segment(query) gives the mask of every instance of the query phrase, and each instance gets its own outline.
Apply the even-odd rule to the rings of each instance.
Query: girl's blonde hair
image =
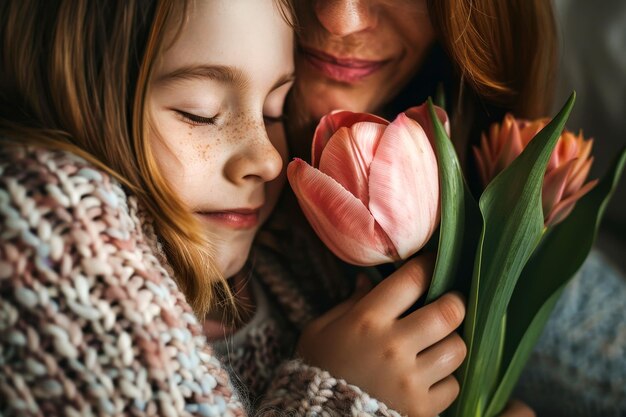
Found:
[[[0,4],[0,132],[3,146],[21,144],[40,146],[70,151],[83,157],[115,177],[136,197],[154,220],[154,225],[178,284],[199,317],[203,317],[213,303],[216,290],[231,301],[230,292],[214,261],[210,243],[200,232],[195,220],[167,183],[158,168],[147,140],[146,103],[150,78],[158,55],[171,28],[183,24],[189,4],[184,0],[121,0],[91,1],[60,0],[56,1],[18,0]]]

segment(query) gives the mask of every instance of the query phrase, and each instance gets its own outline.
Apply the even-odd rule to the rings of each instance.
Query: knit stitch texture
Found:
[[[319,369],[289,359],[279,366],[257,410],[246,410],[227,373],[202,334],[201,326],[159,255],[158,246],[150,221],[133,196],[129,196],[119,184],[105,173],[70,153],[20,147],[0,148],[0,416],[107,416],[122,415],[145,416],[241,416],[246,415],[395,416],[399,415],[359,389]],[[290,313],[295,321],[301,320],[305,310]]]

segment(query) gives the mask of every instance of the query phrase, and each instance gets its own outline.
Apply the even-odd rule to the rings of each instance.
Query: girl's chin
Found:
[[[229,279],[241,272],[245,265],[248,256],[244,257],[238,257],[229,261],[227,265],[226,265],[221,268],[224,278]],[[249,249],[245,251],[246,255],[250,254],[249,253]],[[218,256],[218,263],[219,261],[219,253]]]

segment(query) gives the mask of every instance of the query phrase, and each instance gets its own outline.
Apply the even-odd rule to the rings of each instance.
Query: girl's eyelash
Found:
[[[218,115],[209,118],[188,113],[180,110],[175,110],[182,118],[186,122],[193,125],[214,125],[218,117]]]
[[[218,115],[208,118],[183,111],[179,110],[175,110],[184,121],[193,125],[214,125],[220,115]],[[271,124],[276,123],[281,123],[286,121],[286,115],[281,115],[279,116],[263,116],[265,123]]]
[[[268,124],[277,123],[285,122],[287,118],[286,117],[285,115],[281,115],[279,116],[272,117],[270,116],[263,116],[265,123],[270,123]]]

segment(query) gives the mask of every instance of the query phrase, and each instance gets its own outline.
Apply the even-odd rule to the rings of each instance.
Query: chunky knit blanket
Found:
[[[206,341],[199,323],[174,281],[158,250],[158,243],[150,222],[133,196],[128,195],[118,182],[80,158],[65,152],[20,147],[0,148],[0,416],[11,416],[222,416],[265,415],[394,416],[398,414],[359,389],[299,360],[286,358],[267,377],[262,399],[247,409],[224,367]],[[287,313],[292,323],[304,323],[308,311],[289,286],[274,281],[273,293],[291,307]]]

